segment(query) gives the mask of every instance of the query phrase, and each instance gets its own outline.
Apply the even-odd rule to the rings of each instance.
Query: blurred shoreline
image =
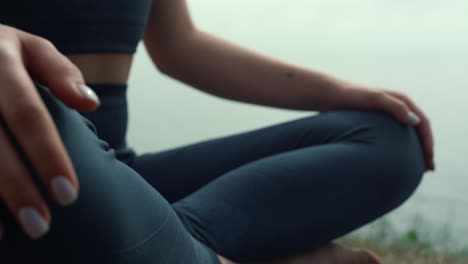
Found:
[[[403,264],[407,263],[416,264],[468,264],[468,246],[460,247],[451,246],[455,244],[454,233],[446,226],[434,226],[425,222],[421,216],[417,215],[409,226],[403,231],[397,229],[395,224],[387,217],[382,218],[337,240],[337,241],[349,246],[369,249],[373,251],[382,258],[383,263],[388,264]]]

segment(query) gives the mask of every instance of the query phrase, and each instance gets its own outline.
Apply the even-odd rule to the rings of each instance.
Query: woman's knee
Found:
[[[369,112],[369,120],[373,125],[373,133],[375,133],[375,143],[377,153],[376,156],[380,159],[375,161],[381,164],[381,173],[380,177],[382,181],[382,194],[386,194],[396,204],[400,204],[410,197],[418,187],[422,179],[425,168],[425,163],[423,150],[421,142],[415,128],[401,123],[395,119],[388,113],[379,111]]]
[[[369,111],[349,109],[329,112],[324,113],[322,123],[331,127],[328,137],[331,142],[351,142],[357,146],[362,145],[358,150],[365,158],[369,169],[366,175],[362,175],[370,184],[374,188],[378,189],[383,203],[387,203],[392,206],[400,204],[410,196],[415,191],[419,184],[424,172],[425,164],[422,146],[415,129],[400,122],[388,113],[383,111]]]
[[[425,164],[422,145],[414,127],[407,126],[394,118],[389,113],[382,111],[369,111],[354,109],[345,109],[321,113],[318,115],[314,115],[303,119],[304,129],[312,130],[314,138],[308,141],[313,142],[317,142],[317,138],[320,138],[322,144],[342,142],[350,142],[358,144],[362,144],[362,154],[368,158],[379,175],[369,175],[369,177],[382,177],[376,184],[385,191],[404,196],[403,193],[410,193],[415,190],[421,179],[424,172]],[[368,179],[372,181],[376,179]]]

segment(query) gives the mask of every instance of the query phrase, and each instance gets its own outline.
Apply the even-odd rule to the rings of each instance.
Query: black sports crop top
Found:
[[[149,13],[152,0],[16,0],[0,1],[0,23],[14,27],[50,40],[57,48],[61,52],[65,54],[78,53],[109,52],[134,53],[142,37]]]

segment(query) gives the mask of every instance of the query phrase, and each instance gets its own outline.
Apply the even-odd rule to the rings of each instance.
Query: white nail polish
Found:
[[[100,104],[100,101],[98,97],[94,91],[89,87],[88,86],[83,84],[79,84],[78,86],[80,91],[83,96],[94,101],[99,104]]]
[[[411,123],[415,125],[419,124],[421,120],[420,119],[414,112],[409,112],[408,115],[408,117]]]
[[[60,204],[64,206],[68,205],[72,203],[76,200],[77,196],[77,193],[71,182],[65,177],[63,176],[58,176],[53,179],[51,185],[54,192]]]
[[[24,231],[33,239],[37,239],[44,235],[49,230],[49,226],[45,220],[36,209],[30,207],[26,207],[21,209],[19,213],[19,219]]]

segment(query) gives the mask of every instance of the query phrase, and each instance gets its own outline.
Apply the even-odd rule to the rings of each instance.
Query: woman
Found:
[[[6,263],[171,263],[312,263],[379,263],[377,257],[369,251],[346,248],[331,241],[385,214],[402,204],[416,189],[424,172],[434,170],[432,136],[429,121],[422,111],[403,93],[351,83],[323,73],[277,61],[226,42],[198,29],[193,25],[184,0],[56,1],[2,2],[0,33],[0,111],[2,118],[0,130],[0,195],[5,206],[0,208],[1,229],[0,258]],[[233,100],[290,109],[319,111],[319,114],[250,131],[204,141],[165,151],[138,155],[126,144],[127,114],[126,94],[128,74],[136,47],[141,38],[156,67],[163,73],[213,95]]]

